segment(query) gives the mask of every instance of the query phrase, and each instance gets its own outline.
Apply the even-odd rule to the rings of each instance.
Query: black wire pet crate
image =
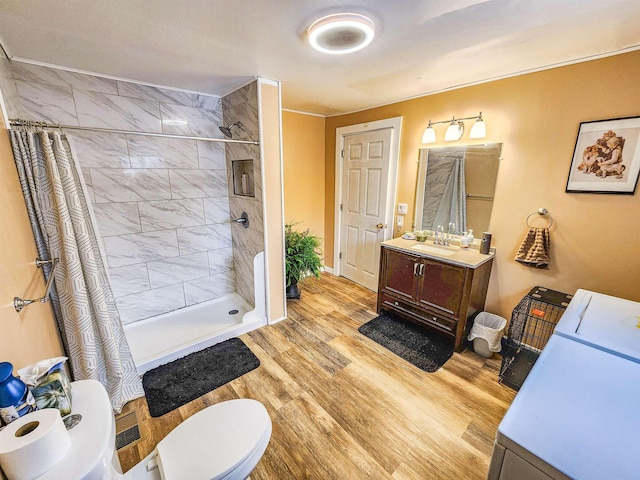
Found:
[[[553,332],[556,325],[571,300],[572,296],[564,293],[537,286],[530,291],[518,304],[513,311],[506,338],[504,342],[499,382],[518,391]]]

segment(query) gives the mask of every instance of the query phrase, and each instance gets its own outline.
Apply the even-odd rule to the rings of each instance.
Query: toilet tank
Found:
[[[68,431],[71,439],[71,446],[64,457],[51,469],[37,479],[39,480],[81,479],[86,480],[99,480],[117,478],[121,472],[120,466],[115,447],[115,421],[110,401],[106,391],[100,383],[94,380],[81,380],[72,383],[72,415],[80,415],[81,417],[76,425]]]

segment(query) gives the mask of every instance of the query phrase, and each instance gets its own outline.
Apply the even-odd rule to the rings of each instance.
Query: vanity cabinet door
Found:
[[[417,286],[417,274],[421,260],[420,256],[415,256],[389,249],[383,249],[383,259],[380,283],[380,288],[400,298],[413,302],[415,301]]]
[[[464,293],[465,277],[466,269],[462,267],[438,262],[427,259],[423,259],[424,267],[420,272],[422,274],[417,297],[419,303],[424,307],[436,308],[445,312],[455,317],[458,317]]]

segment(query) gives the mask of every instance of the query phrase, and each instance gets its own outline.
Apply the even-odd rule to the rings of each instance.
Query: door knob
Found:
[[[377,223],[379,224],[376,224],[376,228],[378,229],[382,229],[387,227],[383,224],[381,223]]]

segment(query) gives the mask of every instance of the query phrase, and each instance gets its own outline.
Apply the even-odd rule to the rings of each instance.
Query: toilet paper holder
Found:
[[[59,262],[59,258],[57,257],[51,260],[42,260],[36,257],[35,263],[38,268],[42,268],[44,265],[51,264],[52,268],[48,277],[43,297],[36,299],[23,299],[19,297],[14,297],[14,307],[17,312],[19,312],[25,307],[35,302],[45,303],[49,301],[49,295],[52,284],[53,279],[55,270]]]

